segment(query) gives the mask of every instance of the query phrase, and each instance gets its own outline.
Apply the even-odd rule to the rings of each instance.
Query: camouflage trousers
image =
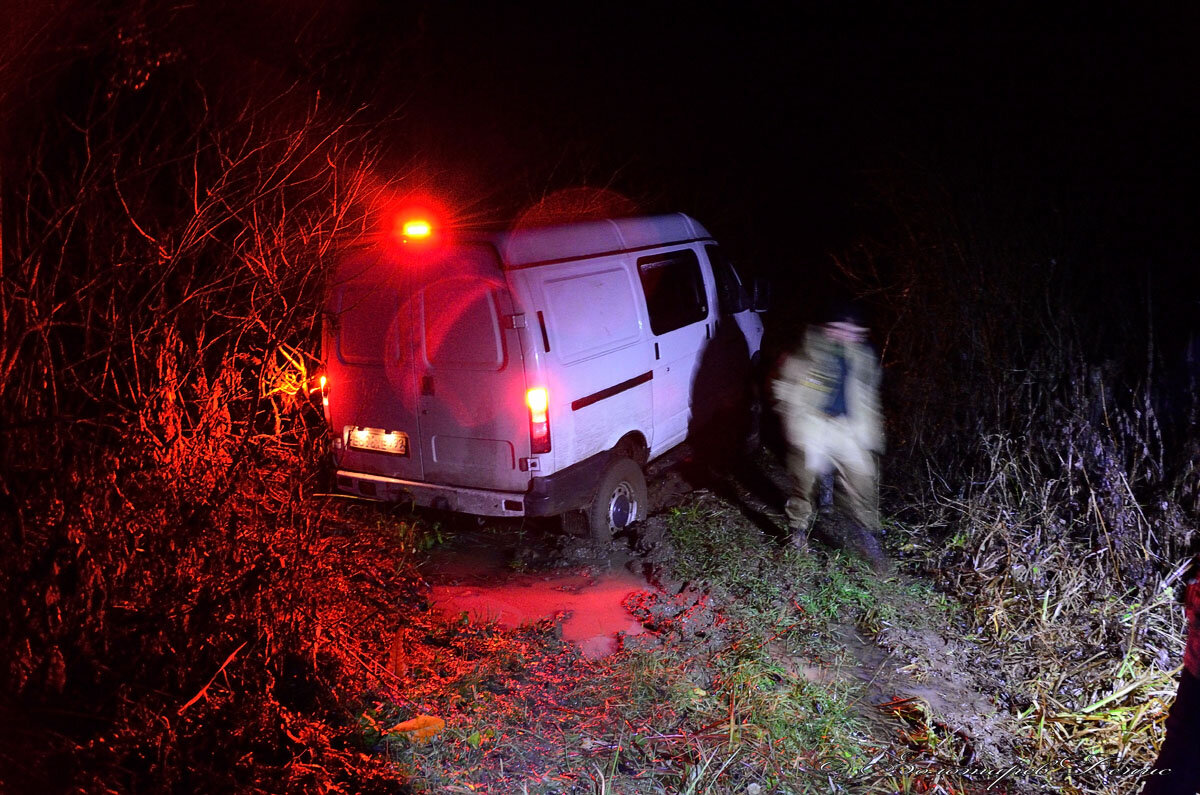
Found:
[[[845,423],[837,419],[810,423],[799,444],[793,443],[789,446],[788,467],[791,483],[791,491],[785,507],[789,525],[794,530],[808,531],[816,518],[818,480],[831,471],[835,476],[835,504],[871,533],[879,529],[878,467],[874,453],[861,447]]]

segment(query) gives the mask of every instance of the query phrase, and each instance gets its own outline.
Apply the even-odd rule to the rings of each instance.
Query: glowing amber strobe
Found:
[[[430,236],[432,229],[431,225],[428,221],[422,220],[409,220],[404,223],[402,229],[404,237],[409,238],[424,238]]]

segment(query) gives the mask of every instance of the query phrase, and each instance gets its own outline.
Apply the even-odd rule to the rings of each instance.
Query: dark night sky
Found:
[[[355,35],[387,75],[379,99],[403,109],[399,128],[440,166],[438,174],[483,212],[504,212],[536,198],[546,190],[580,184],[613,188],[656,210],[689,210],[747,257],[816,259],[887,222],[876,209],[879,190],[907,192],[906,180],[922,173],[980,201],[1064,213],[1089,255],[1175,268],[1195,262],[1196,176],[1194,108],[1199,70],[1192,39],[1197,17],[1142,19],[1109,16],[1045,18],[848,17],[741,8],[573,11],[438,4],[422,12],[359,10]]]
[[[581,185],[616,190],[646,212],[685,210],[703,221],[749,268],[775,274],[792,265],[827,267],[829,255],[865,236],[880,238],[907,220],[907,204],[942,190],[1014,239],[1043,237],[1042,220],[1061,240],[1060,258],[1091,262],[1107,276],[1152,270],[1165,286],[1195,289],[1198,162],[1195,156],[1200,12],[1046,11],[990,14],[952,9],[810,10],[802,4],[729,4],[702,11],[685,5],[483,3],[298,0],[251,4],[219,0],[202,6],[158,6],[211,87],[267,98],[296,82],[347,110],[365,105],[386,147],[385,176],[404,175],[403,185],[441,193],[470,220],[504,220],[551,191]],[[38,30],[47,16],[42,5],[25,2],[11,30]],[[88,33],[95,20],[63,0],[60,18]]]

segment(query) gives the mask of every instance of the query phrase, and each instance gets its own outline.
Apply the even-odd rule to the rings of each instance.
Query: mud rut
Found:
[[[480,521],[459,517],[446,519],[455,527],[449,541],[435,549],[421,570],[430,588],[433,607],[450,615],[466,614],[512,627],[546,618],[556,621],[564,639],[578,644],[586,656],[601,657],[617,651],[619,635],[634,637],[645,631],[621,603],[633,592],[650,589],[673,594],[689,584],[668,581],[671,547],[666,541],[666,514],[700,487],[732,505],[768,538],[783,544],[786,520],[782,510],[787,473],[775,458],[766,455],[746,470],[716,477],[699,470],[686,446],[649,466],[650,517],[605,547],[560,532],[554,524],[504,520]],[[846,653],[842,663],[823,667],[778,651],[777,662],[792,673],[816,682],[857,680],[863,687],[856,709],[878,739],[896,736],[897,718],[879,705],[905,703],[924,710],[940,733],[957,735],[967,750],[961,764],[1002,768],[1015,763],[1014,738],[998,702],[1006,690],[980,646],[963,639],[961,631],[949,626],[937,631],[886,626],[872,638],[849,623],[837,625],[837,635]],[[911,574],[898,573],[891,576],[912,580]]]

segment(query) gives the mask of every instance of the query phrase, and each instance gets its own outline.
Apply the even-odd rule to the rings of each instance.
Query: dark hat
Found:
[[[844,322],[853,324],[864,328],[868,327],[866,311],[860,302],[853,298],[841,296],[829,301],[821,318],[822,323]]]

